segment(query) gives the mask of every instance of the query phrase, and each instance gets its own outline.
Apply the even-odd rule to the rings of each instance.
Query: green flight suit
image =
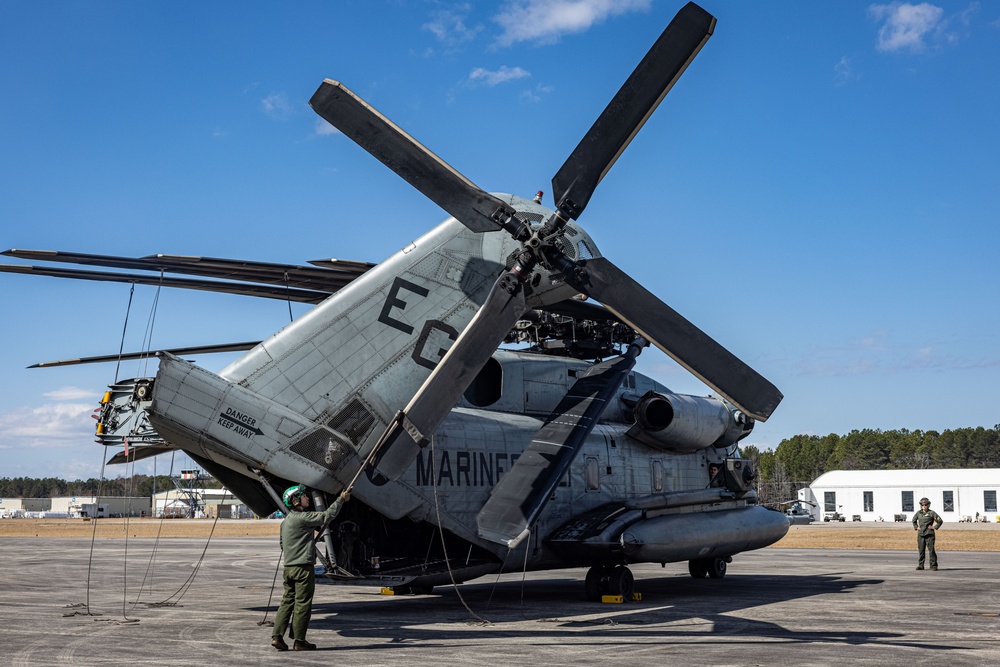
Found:
[[[315,570],[314,529],[334,520],[344,502],[338,497],[327,510],[321,512],[293,510],[287,514],[280,527],[281,544],[284,561],[283,577],[284,593],[276,613],[272,637],[283,637],[291,619],[291,635],[295,640],[304,641],[311,616],[313,598],[315,590]]]
[[[929,551],[930,557],[930,567],[936,570],[938,563],[935,546],[936,529],[942,525],[943,521],[937,513],[929,509],[920,509],[915,514],[912,520],[913,528],[918,532],[918,552],[919,556],[918,567],[923,568],[925,560],[925,551]]]

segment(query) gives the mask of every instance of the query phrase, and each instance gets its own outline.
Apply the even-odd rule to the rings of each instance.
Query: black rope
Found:
[[[286,300],[288,308],[290,323],[294,319],[293,317],[291,303],[290,292],[289,277],[287,271],[283,274],[286,290]]]
[[[165,519],[165,513],[161,513],[156,536],[154,540],[146,570],[134,603],[132,609],[139,604],[140,599],[147,580],[149,581],[149,590],[152,594],[153,582],[153,577],[155,566],[155,561]],[[173,473],[176,456],[176,450],[171,453],[171,462],[167,477],[173,477]],[[155,517],[155,506],[151,508]]]
[[[482,617],[474,612],[465,600],[459,589],[458,584],[455,580],[447,550],[440,512],[440,505],[438,495],[438,487],[435,472],[435,459],[434,438],[432,437],[430,443],[430,457],[431,479],[432,487],[434,491],[435,507],[438,531],[440,538],[443,553],[451,582],[454,589],[460,601],[469,614],[481,623],[485,625],[491,625],[490,621]]]
[[[129,297],[121,339],[118,359],[114,378],[114,382],[117,384],[121,362],[121,358],[123,354],[124,343],[132,301],[135,289],[135,283],[133,282],[130,289]]]
[[[257,623],[258,626],[262,626],[268,624],[267,617],[270,611],[274,591],[278,574],[282,561],[283,553],[280,549],[280,541],[279,543],[279,556],[276,562],[276,566],[267,603],[265,607],[265,611],[263,619]],[[271,623],[273,626],[273,621]]]
[[[191,587],[201,567],[215,531],[219,519],[221,515],[221,511],[217,511],[211,530],[202,552],[191,573],[186,580],[175,592],[159,603],[154,603],[154,606],[176,606]],[[220,503],[220,507],[224,504],[229,495],[228,488]],[[172,601],[176,595],[177,599]]]

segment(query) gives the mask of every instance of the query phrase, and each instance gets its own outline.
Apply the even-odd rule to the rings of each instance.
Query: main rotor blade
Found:
[[[426,445],[440,424],[451,410],[526,309],[523,285],[518,282],[512,295],[508,289],[511,271],[500,276],[483,305],[402,412],[390,426],[381,440],[386,446],[376,465],[378,472],[390,479],[395,479],[409,467],[421,447]]]
[[[0,254],[30,260],[67,263],[156,272],[176,273],[252,283],[264,283],[283,287],[322,291],[328,294],[339,289],[374,266],[370,263],[338,260],[326,260],[322,262],[309,262],[315,266],[306,266],[209,257],[160,254],[136,258],[60,251],[11,249]]]
[[[216,280],[207,280],[165,277],[132,273],[94,271],[23,265],[0,264],[0,272],[106,282],[115,282],[198,290],[316,304],[327,298],[334,289],[326,291],[305,290],[266,285]]]
[[[552,180],[553,195],[557,208],[575,219],[582,213],[596,187],[713,33],[716,19],[696,4],[690,3],[680,10],[602,113]]]
[[[601,303],[664,352],[751,417],[765,422],[784,397],[775,386],[605,258],[601,257],[580,262],[584,269],[581,279],[570,272],[566,276],[567,282]]]
[[[261,341],[250,341],[246,342],[177,348],[105,355],[37,363],[26,368],[43,368],[84,364],[124,361],[149,358],[154,359],[159,352],[167,352],[179,357],[251,350],[258,345]]]
[[[478,533],[482,538],[513,548],[524,538],[605,410],[606,406],[634,366],[636,358],[646,344],[645,340],[640,339],[631,345],[625,355],[593,366],[576,381],[518,459],[493,490],[477,517]]]
[[[170,444],[158,444],[154,445],[135,445],[130,447],[127,455],[124,450],[113,455],[107,462],[109,465],[134,462],[164,453],[174,451],[180,449]]]
[[[514,215],[514,210],[478,187],[340,83],[327,79],[320,86],[309,102],[318,114],[474,232],[496,231],[502,228],[502,223]]]

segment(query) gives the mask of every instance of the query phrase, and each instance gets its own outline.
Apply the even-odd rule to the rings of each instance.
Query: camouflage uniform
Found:
[[[919,557],[917,569],[923,569],[925,560],[925,550],[930,552],[930,569],[937,569],[938,564],[935,546],[936,529],[942,525],[943,521],[939,515],[928,507],[927,509],[922,508],[916,512],[912,520],[913,528],[918,532],[918,551]]]

